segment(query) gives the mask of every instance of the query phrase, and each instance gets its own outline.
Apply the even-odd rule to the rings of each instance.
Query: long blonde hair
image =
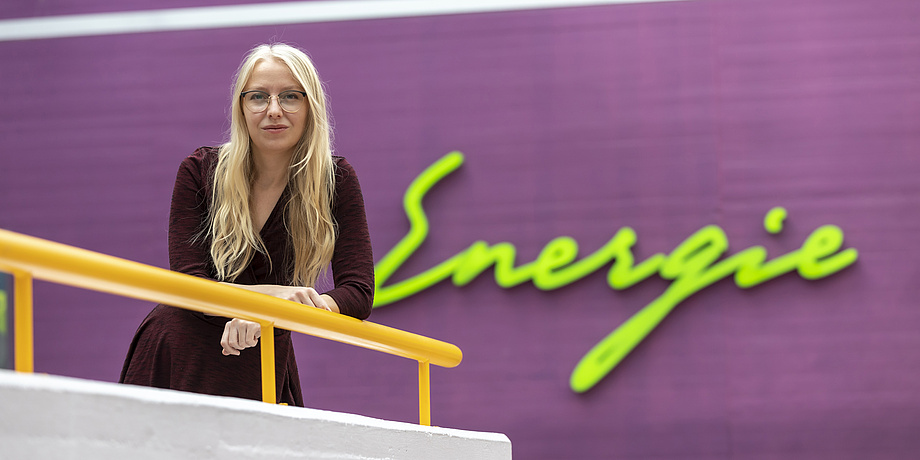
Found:
[[[267,254],[265,245],[258,233],[254,231],[250,210],[250,199],[253,176],[253,164],[250,138],[240,101],[240,95],[258,62],[265,59],[273,59],[285,64],[307,94],[309,115],[306,128],[292,156],[288,186],[290,198],[284,207],[285,225],[290,235],[294,260],[284,261],[286,270],[290,270],[294,285],[312,286],[328,265],[331,258],[335,242],[335,224],[331,209],[334,191],[334,165],[332,157],[330,124],[327,116],[325,95],[318,75],[309,57],[301,50],[285,44],[258,45],[250,51],[239,68],[232,94],[230,140],[219,148],[219,159],[215,170],[213,191],[207,232],[211,242],[210,253],[217,272],[217,280],[233,281],[242,273],[256,252]]]

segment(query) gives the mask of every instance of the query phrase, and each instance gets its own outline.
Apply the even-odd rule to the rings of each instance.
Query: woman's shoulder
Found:
[[[183,161],[203,164],[207,164],[216,163],[220,147],[214,146],[203,146],[198,148]]]
[[[219,147],[213,147],[207,146],[205,147],[200,147],[183,159],[180,165],[180,172],[185,171],[195,176],[202,176],[207,175],[213,171],[218,159]]]
[[[332,158],[334,166],[335,181],[338,183],[351,178],[352,179],[357,178],[353,166],[342,156],[336,155],[332,155]]]
[[[340,167],[349,167],[350,169],[350,165],[348,162],[345,158],[345,157],[338,155],[331,155],[332,159],[337,168]]]

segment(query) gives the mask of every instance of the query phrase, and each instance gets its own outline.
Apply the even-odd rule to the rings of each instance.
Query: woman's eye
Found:
[[[258,102],[264,101],[268,99],[268,96],[264,93],[250,93],[246,96],[249,101]]]
[[[294,92],[286,92],[279,95],[279,98],[285,100],[294,102],[298,102],[302,99],[302,95],[300,93]]]

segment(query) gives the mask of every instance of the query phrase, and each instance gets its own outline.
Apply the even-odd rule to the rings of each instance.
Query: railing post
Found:
[[[30,273],[16,270],[13,274],[14,278],[14,288],[13,292],[14,300],[14,363],[15,371],[32,373],[34,369],[34,354],[32,296],[32,277]]]
[[[262,387],[263,401],[272,404],[277,404],[275,377],[275,357],[274,334],[274,327],[272,322],[261,322],[261,359]]]
[[[429,361],[419,361],[419,425],[431,426],[430,409],[430,370]]]

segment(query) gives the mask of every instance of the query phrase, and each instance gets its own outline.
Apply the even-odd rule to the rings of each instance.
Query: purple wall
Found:
[[[199,146],[223,140],[231,76],[245,51],[255,43],[278,39],[302,45],[314,58],[331,96],[337,150],[356,166],[364,190],[377,260],[409,230],[400,204],[407,185],[429,164],[453,149],[465,152],[466,164],[434,188],[425,201],[433,234],[392,281],[413,275],[468,247],[474,240],[514,243],[521,263],[531,261],[551,238],[571,235],[588,255],[627,225],[638,232],[637,259],[669,251],[703,225],[720,225],[729,237],[730,253],[763,244],[773,257],[797,249],[812,230],[824,224],[837,224],[860,256],[856,265],[820,281],[806,281],[794,273],[745,291],[724,280],[683,302],[632,354],[593,390],[578,395],[567,387],[572,368],[592,346],[669,286],[658,277],[621,292],[607,287],[604,270],[556,291],[543,292],[529,284],[502,290],[488,272],[464,288],[445,283],[374,312],[372,321],[456,343],[465,353],[459,368],[432,370],[433,421],[436,425],[507,433],[518,459],[813,459],[912,458],[920,448],[920,311],[917,307],[920,248],[920,3],[913,0],[753,0],[685,2],[28,41],[0,43],[0,88],[5,90],[0,161],[0,227],[159,266],[166,266],[166,225],[172,183],[179,161]],[[36,371],[115,381],[130,338],[151,304],[40,282],[36,286]],[[300,336],[297,351],[309,406],[413,422],[417,420],[415,362]],[[13,2],[0,7],[0,18],[143,8],[96,0],[80,10],[69,4]],[[785,230],[776,236],[764,231],[762,217],[774,205],[790,211]]]

